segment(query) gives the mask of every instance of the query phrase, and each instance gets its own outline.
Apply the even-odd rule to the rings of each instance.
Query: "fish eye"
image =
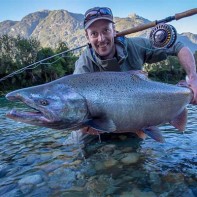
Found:
[[[47,100],[41,100],[40,103],[41,105],[46,106],[49,104]]]

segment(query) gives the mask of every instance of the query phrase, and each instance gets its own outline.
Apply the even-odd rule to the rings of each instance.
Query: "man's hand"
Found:
[[[189,86],[192,90],[194,95],[192,100],[191,103],[192,104],[197,105],[197,74],[196,76],[187,80],[187,82]]]
[[[197,105],[197,80],[196,65],[194,57],[191,51],[188,47],[184,47],[179,51],[178,56],[178,58],[181,65],[183,67],[186,72],[188,78],[186,80],[189,86],[192,90],[194,95],[192,100],[191,103],[192,104]]]

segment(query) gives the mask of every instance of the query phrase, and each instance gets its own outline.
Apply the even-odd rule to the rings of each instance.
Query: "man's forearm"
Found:
[[[195,60],[193,55],[189,48],[185,47],[184,47],[179,51],[178,56],[178,58],[181,65],[184,69],[185,70],[187,75],[190,80],[195,79],[197,79],[196,69]]]

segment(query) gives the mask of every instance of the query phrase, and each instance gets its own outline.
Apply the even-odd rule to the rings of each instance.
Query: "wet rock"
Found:
[[[39,197],[46,197],[53,196],[52,193],[52,192],[48,186],[43,186],[45,187],[40,187],[36,189],[35,189],[28,195],[24,195],[26,196],[37,197],[41,196]]]
[[[52,154],[49,152],[44,153],[40,154],[40,159],[43,161],[50,161],[48,160],[52,159]]]
[[[180,183],[184,182],[184,175],[180,173],[168,173],[167,175],[162,177],[162,181],[170,183]]]
[[[53,136],[53,138],[58,139],[62,138],[62,133],[54,133]]]
[[[118,161],[112,158],[108,159],[108,160],[104,162],[104,166],[107,168],[109,168],[116,165],[118,162]]]
[[[35,154],[31,154],[33,155],[28,155],[27,154],[25,163],[29,165],[31,165],[38,160],[38,156]]]
[[[9,184],[11,185],[1,186],[0,189],[0,196],[1,196],[6,193],[13,190],[17,187],[17,184]]]
[[[25,193],[25,195],[29,193],[33,190],[34,186],[35,185],[29,184],[25,184],[20,186],[20,190],[24,195]]]
[[[38,168],[42,170],[47,173],[49,173],[55,170],[60,167],[60,164],[56,164],[50,163],[48,164],[44,164],[39,166]]]
[[[75,161],[68,163],[70,162],[64,162],[63,164],[64,166],[75,167],[79,166],[82,162],[81,160],[75,160]]]
[[[141,190],[137,188],[133,188],[131,192],[122,192],[124,193],[120,194],[120,197],[157,197],[157,196],[154,192],[150,191],[141,191]]]
[[[48,181],[50,188],[54,189],[57,188],[66,188],[64,189],[70,188],[73,184],[73,183],[76,179],[76,172],[70,169],[65,169],[65,167],[60,167],[62,168],[59,168],[49,174],[49,181]]]
[[[196,197],[191,189],[190,189],[185,185],[181,186],[179,187],[181,188],[178,188],[174,189],[174,191],[170,194],[173,196],[178,197],[182,196],[180,197]]]
[[[122,148],[122,153],[128,153],[132,152],[133,148],[131,147],[127,147],[123,149]]]
[[[116,146],[117,145],[111,144],[107,144],[109,145],[106,145],[100,148],[99,151],[102,152],[106,153],[109,152],[113,152],[115,150]]]
[[[97,196],[105,196],[110,194],[114,192],[115,190],[114,183],[113,179],[109,176],[105,175],[99,175],[101,176],[97,176],[91,177],[89,178],[87,183],[85,187],[86,187],[86,189],[90,192],[90,196],[94,197]]]
[[[161,186],[162,183],[160,178],[158,174],[155,172],[150,172],[149,177],[149,182],[151,185],[152,190],[155,192],[160,192],[162,187]]]
[[[124,157],[124,158],[121,159],[121,161],[122,163],[127,165],[137,163],[139,159],[139,154],[137,153],[126,153]]]
[[[74,186],[66,190],[69,191],[73,191],[80,192],[84,191],[84,187]]]
[[[127,136],[125,135],[121,135],[120,134],[119,139],[123,141],[127,139]]]
[[[0,165],[0,178],[4,177],[8,172],[9,169],[8,166],[4,165]]]
[[[130,192],[124,192],[121,194],[120,195],[119,197],[136,197]]]
[[[12,190],[0,196],[3,197],[14,197],[23,196],[23,194],[17,189],[13,189],[15,190]]]
[[[103,162],[98,162],[100,161],[96,162],[95,167],[96,170],[103,170],[105,167]]]
[[[195,188],[193,188],[191,189],[195,197],[196,195],[197,197],[197,187]]]
[[[35,185],[41,183],[43,179],[42,178],[39,174],[35,174],[35,175],[28,176],[23,178],[20,180],[19,180],[18,184],[21,186],[25,184],[30,184]]]
[[[149,177],[150,183],[160,185],[161,183],[160,177],[159,177],[158,173],[154,172],[150,172]]]
[[[122,151],[120,150],[115,150],[113,154],[112,155],[116,157],[121,156],[122,158]]]
[[[151,191],[145,192],[147,191],[141,191],[140,189],[136,188],[134,188],[131,193],[131,195],[133,195],[135,197],[157,197],[155,193]]]
[[[63,156],[64,158],[64,153],[62,151],[56,150],[58,151],[53,151],[52,156],[54,158],[60,157]]]

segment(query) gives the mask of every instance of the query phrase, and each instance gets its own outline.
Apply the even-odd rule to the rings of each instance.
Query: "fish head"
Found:
[[[85,98],[68,86],[63,84],[55,84],[49,83],[43,85],[17,90],[7,94],[6,98],[11,101],[19,101],[24,103],[30,108],[34,110],[30,111],[19,111],[14,109],[7,113],[7,117],[8,117],[17,121],[39,126],[51,128],[56,129],[69,129],[79,127],[82,123],[88,116],[88,111],[86,102]]]

